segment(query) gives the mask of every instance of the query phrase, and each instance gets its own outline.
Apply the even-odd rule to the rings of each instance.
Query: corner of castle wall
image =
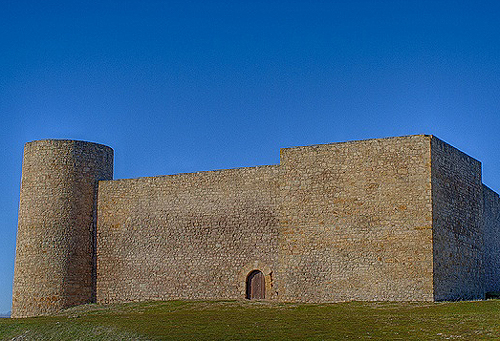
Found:
[[[436,301],[447,300],[476,299],[484,297],[483,269],[483,192],[481,168],[481,163],[475,159],[437,138],[433,137],[431,141],[431,163],[432,205],[433,275],[434,297]]]
[[[484,227],[484,270],[485,292],[500,292],[500,226],[500,198],[499,194],[483,184],[483,189],[484,215],[483,219]]]

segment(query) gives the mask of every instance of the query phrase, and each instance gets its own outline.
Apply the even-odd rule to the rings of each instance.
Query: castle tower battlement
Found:
[[[17,241],[13,296],[12,317],[34,316],[54,312],[67,307],[90,302],[93,298],[95,286],[94,252],[96,212],[97,186],[99,180],[110,180],[113,176],[113,150],[106,146],[90,142],[67,140],[42,140],[26,143],[24,150]]]

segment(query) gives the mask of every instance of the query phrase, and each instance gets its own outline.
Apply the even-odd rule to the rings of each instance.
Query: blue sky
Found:
[[[231,1],[23,1],[4,3],[0,12],[0,155],[2,167],[0,185],[0,312],[10,310],[23,145],[28,141],[46,138],[64,138],[88,140],[108,145],[115,149],[115,179],[279,163],[279,148],[302,145],[413,134],[433,134],[483,162],[483,181],[496,191],[500,190],[500,150],[498,146],[500,125],[500,6],[494,1],[313,1],[277,1],[273,0]]]

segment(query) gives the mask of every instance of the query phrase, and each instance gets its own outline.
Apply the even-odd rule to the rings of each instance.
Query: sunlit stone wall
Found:
[[[317,302],[356,300],[423,301],[483,298],[486,291],[500,291],[500,198],[481,183],[481,163],[431,135],[410,136],[288,148],[281,149],[280,165],[254,167],[112,181],[112,149],[101,145],[78,141],[45,140],[26,144],[24,159],[13,298],[13,317],[51,313],[67,307],[93,301],[105,303],[147,300],[188,299],[245,299],[247,276],[255,270],[263,272],[266,299],[282,301]]]
[[[278,242],[279,225],[277,211],[279,204],[279,166],[264,166],[258,167],[174,175],[170,176],[101,182],[99,187],[98,236],[97,258],[98,262],[97,302],[111,302],[159,299],[236,299],[245,297],[245,283],[247,275],[253,270],[263,271],[266,278],[266,299],[277,299],[277,293],[274,280]]]
[[[282,266],[278,274],[282,282],[282,295],[290,300],[317,302],[352,300],[433,300],[432,263],[432,233],[430,136],[421,135],[405,137],[360,141],[284,149],[281,154],[282,179],[281,242],[279,252]]]
[[[113,179],[113,149],[102,145],[88,142],[64,140],[42,140],[25,144],[22,174],[13,295],[12,317],[34,316],[55,312],[70,306],[91,302],[93,294],[93,240],[95,225],[95,202],[98,180]]]

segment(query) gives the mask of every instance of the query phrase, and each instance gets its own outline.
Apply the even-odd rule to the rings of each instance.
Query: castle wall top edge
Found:
[[[73,139],[40,139],[38,140],[33,140],[25,143],[25,147],[29,145],[38,145],[36,144],[49,145],[54,144],[54,145],[58,144],[62,145],[71,144],[92,145],[97,146],[101,148],[105,148],[110,149],[112,152],[113,150],[114,149],[106,145],[100,143],[89,141]]]
[[[432,139],[443,145],[449,147],[447,148],[451,148],[460,154],[464,157],[465,157],[472,160],[477,163],[481,164],[483,163],[479,160],[475,158],[464,152],[458,148],[443,140],[435,136],[432,136]]]
[[[170,177],[191,176],[219,173],[222,172],[230,172],[254,169],[258,168],[273,167],[279,168],[281,164],[275,164],[273,165],[263,165],[247,167],[240,167],[225,169],[208,170],[202,171],[161,175],[153,176],[140,177],[116,179],[110,180],[102,180],[99,182],[107,182],[130,181],[145,181],[154,179],[158,179]],[[361,143],[373,141],[380,141],[396,139],[415,138],[428,138],[430,139],[434,137],[433,135],[425,134],[419,134],[415,135],[408,135],[391,137],[379,138],[363,139],[359,140],[345,141],[321,144],[307,145],[303,146],[287,147],[279,149],[282,151],[285,150],[290,150],[304,148],[316,148],[326,146],[338,145],[354,143]]]
[[[372,138],[355,140],[343,141],[334,142],[330,143],[316,144],[300,146],[283,147],[281,150],[290,150],[304,148],[317,148],[327,146],[347,144],[365,143],[368,142],[379,141],[399,139],[418,138],[437,138],[433,135],[429,134],[416,134],[414,135],[391,136],[380,138]]]
[[[499,194],[494,190],[488,186],[483,183],[482,182],[483,189],[484,191],[488,191],[493,193],[498,197],[500,197],[500,194]]]
[[[98,182],[109,182],[132,181],[144,181],[157,179],[168,178],[173,178],[185,176],[201,176],[210,174],[223,173],[254,170],[260,169],[271,168],[279,168],[280,164],[275,164],[273,165],[263,165],[244,167],[238,167],[225,169],[209,170],[193,172],[180,173],[159,175],[155,176],[147,176],[143,177],[127,178],[108,180],[101,180]]]
[[[430,134],[416,134],[414,135],[408,135],[398,136],[379,138],[373,138],[356,140],[344,141],[322,144],[317,144],[301,146],[297,146],[281,148],[281,152],[285,151],[301,149],[310,148],[319,148],[338,145],[345,145],[352,144],[367,143],[379,141],[383,142],[384,141],[400,139],[428,138],[429,140],[433,140],[438,142],[442,145],[446,146],[453,149],[461,154],[465,157],[478,163],[481,164],[481,161],[473,157],[466,153],[449,143],[441,139],[434,135]]]
[[[431,134],[413,134],[415,135],[392,136],[380,138],[373,138],[345,141],[341,141],[329,143],[296,146],[280,148],[280,152],[304,149],[315,148],[319,148],[338,145],[344,145],[375,142],[378,141],[384,141],[400,139],[426,138],[437,141],[440,144],[457,151],[464,156],[480,164],[482,163],[468,154],[448,143]],[[108,180],[101,180],[104,181],[124,181],[173,177],[200,175],[221,172],[225,172],[238,171],[248,169],[271,167],[279,167],[281,164],[275,164],[273,165],[262,165],[246,167],[238,167],[225,169],[207,170],[202,171],[159,175]],[[70,144],[93,145],[100,148],[107,149],[114,153],[113,148],[103,144],[91,141],[72,139],[45,139],[33,140],[25,143],[25,147],[39,144],[44,145],[66,145]]]

